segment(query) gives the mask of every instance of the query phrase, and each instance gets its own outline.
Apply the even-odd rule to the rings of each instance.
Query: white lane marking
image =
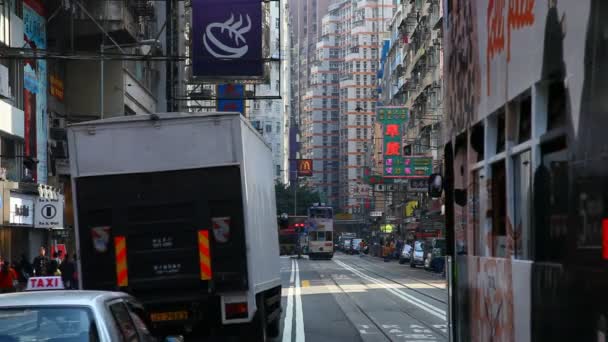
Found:
[[[361,272],[338,260],[332,260],[336,263],[344,268],[361,277],[370,281],[374,282],[403,300],[408,302],[445,321],[446,320],[446,312],[428,303],[410,295],[398,289],[392,288],[381,281],[377,279],[367,275]]]
[[[283,335],[282,342],[292,342],[292,331],[293,309],[293,298],[294,288],[293,288],[295,268],[294,265],[294,260],[292,260],[291,265],[291,269],[290,282],[288,292],[286,313],[284,321]]]
[[[299,265],[297,261],[295,261],[295,298],[296,306],[295,304],[296,310],[296,337],[295,342],[304,342],[305,339],[302,304],[301,295],[300,279],[299,270]]]

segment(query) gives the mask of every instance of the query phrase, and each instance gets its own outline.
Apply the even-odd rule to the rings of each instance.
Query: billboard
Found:
[[[263,77],[262,44],[262,1],[258,0],[192,0],[193,59],[193,75],[200,77],[229,77],[233,78],[248,77]]]
[[[217,94],[218,98],[217,103],[217,110],[221,112],[238,112],[244,115],[244,85],[240,84],[221,84],[217,86]]]
[[[297,166],[298,176],[301,176],[308,177],[313,175],[313,160],[311,159],[299,159],[297,162]]]
[[[38,159],[37,167],[34,171],[34,179],[39,183],[47,183],[47,108],[47,78],[46,61],[42,59],[29,59],[24,62],[24,124],[25,132],[24,155]],[[46,21],[44,8],[40,0],[25,0],[23,6],[23,18],[25,42],[30,49],[46,49]]]

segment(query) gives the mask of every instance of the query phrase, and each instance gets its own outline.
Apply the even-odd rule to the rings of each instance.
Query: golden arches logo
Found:
[[[303,176],[308,175],[312,175],[313,169],[312,159],[303,159],[298,161],[298,168],[299,174]]]

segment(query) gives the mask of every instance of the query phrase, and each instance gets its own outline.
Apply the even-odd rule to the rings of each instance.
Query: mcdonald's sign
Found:
[[[298,177],[299,176],[304,176],[302,177],[312,176],[313,174],[313,160],[311,159],[298,159],[297,164]]]

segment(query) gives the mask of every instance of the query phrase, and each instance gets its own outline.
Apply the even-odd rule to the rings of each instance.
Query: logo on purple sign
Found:
[[[194,76],[258,77],[263,76],[262,45],[262,9],[260,0],[192,0],[193,14],[193,72]]]

